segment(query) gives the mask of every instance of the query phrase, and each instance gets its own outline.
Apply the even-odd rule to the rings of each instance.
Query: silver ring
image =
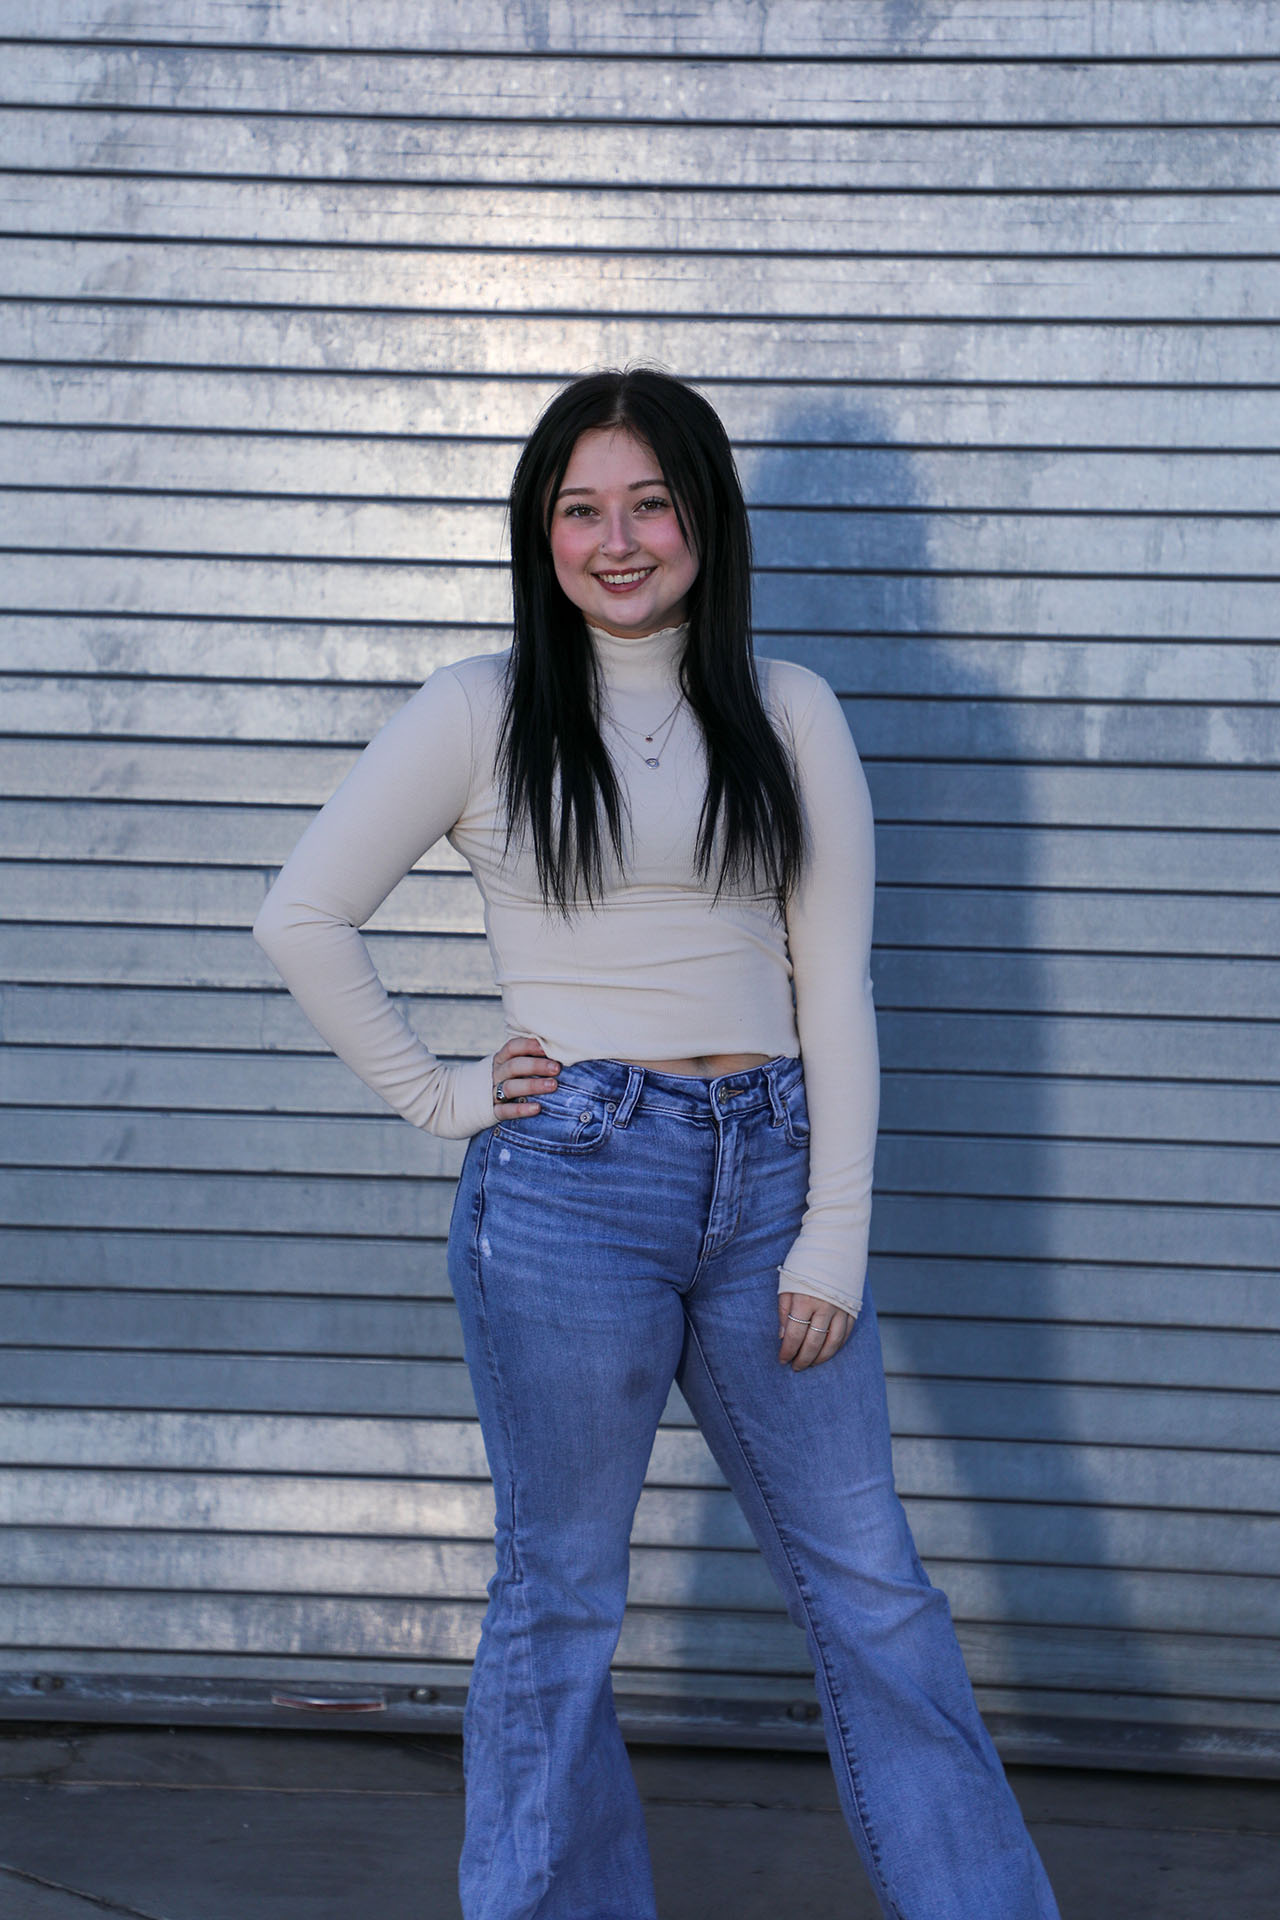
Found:
[[[808,1327],[813,1333],[825,1334],[831,1324],[819,1325],[810,1320],[804,1320],[788,1312],[786,1318]]]
[[[508,1097],[505,1091],[505,1083],[498,1083],[495,1088],[493,1097],[496,1104],[506,1103]]]

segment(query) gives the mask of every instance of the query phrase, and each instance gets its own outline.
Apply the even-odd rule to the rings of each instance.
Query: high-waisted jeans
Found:
[[[923,1571],[893,1481],[881,1351],[870,1292],[845,1347],[825,1363],[797,1373],[777,1362],[777,1275],[806,1203],[808,1125],[800,1060],[780,1058],[709,1082],[597,1059],[567,1067],[536,1115],[503,1122],[470,1140],[452,1219],[449,1263],[496,1497],[496,1563],[464,1721],[466,1832],[459,1877],[465,1920],[653,1920],[656,1910],[641,1805],[615,1716],[609,1673],[628,1589],[630,1531],[657,1427],[674,1378],[743,1508],[792,1618],[807,1634],[841,1806],[884,1912],[895,1920],[1057,1920],[1052,1892],[974,1701],[946,1599]],[[779,1912],[786,1908],[785,1865],[780,1865]]]

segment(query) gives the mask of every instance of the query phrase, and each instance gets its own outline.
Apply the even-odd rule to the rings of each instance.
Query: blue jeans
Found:
[[[537,1115],[503,1122],[471,1139],[455,1203],[448,1256],[495,1493],[497,1562],[465,1713],[466,1832],[459,1877],[465,1920],[652,1920],[656,1910],[641,1805],[614,1712],[610,1673],[628,1585],[630,1531],[660,1415],[676,1379],[810,1647],[842,1810],[885,1913],[897,1920],[1057,1920],[1046,1876],[976,1707],[944,1594],[928,1582],[894,1488],[881,1352],[870,1294],[846,1344],[831,1360],[797,1374],[777,1361],[777,1273],[806,1203],[808,1126],[801,1061],[780,1059],[709,1082],[597,1059],[568,1067]]]

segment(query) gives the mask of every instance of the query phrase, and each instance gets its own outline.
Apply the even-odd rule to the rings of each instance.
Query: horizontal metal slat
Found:
[[[330,311],[414,314],[421,304],[425,272],[430,274],[433,307],[464,313],[583,313],[669,319],[702,315],[711,303],[736,320],[794,318],[812,327],[816,320],[985,319],[1003,325],[1032,322],[1243,322],[1264,320],[1275,310],[1280,271],[1266,261],[1061,256],[947,257],[945,273],[924,273],[918,260],[887,255],[715,254],[713,265],[695,252],[594,255],[573,249],[525,254],[461,248],[420,253],[389,245],[378,249],[148,239],[141,234],[125,239],[0,238],[0,259],[7,285],[25,300],[167,302]],[[1241,136],[1261,148],[1253,165],[1239,155],[1239,185],[1272,186],[1280,169],[1280,134]],[[1099,184],[1125,185],[1150,161],[1148,135],[1124,136],[1136,146],[1121,174]],[[939,156],[940,171],[972,165],[976,155],[962,151]],[[1192,136],[1180,133],[1170,152],[1175,170]],[[527,164],[524,156],[503,156],[502,176]],[[1090,160],[1106,135],[1091,134],[1084,149]],[[699,151],[689,163],[698,168],[715,163]],[[742,168],[752,185],[762,177],[755,167]],[[1202,185],[1203,161],[1186,183]],[[994,137],[1000,147],[1018,142],[1003,132]],[[1232,137],[1215,132],[1212,150]],[[623,143],[634,144],[638,130],[627,129]],[[459,134],[447,134],[450,155]],[[428,212],[419,231],[430,235]]]
[[[461,1332],[453,1303],[332,1299],[308,1300],[300,1296],[248,1297],[237,1291],[199,1295],[170,1292],[7,1286],[0,1292],[6,1349],[63,1349],[71,1366],[83,1371],[89,1353],[134,1354],[169,1353],[179,1371],[187,1356],[238,1355],[250,1362],[269,1355],[301,1359],[446,1361],[462,1358]],[[886,1364],[892,1373],[942,1378],[1056,1381],[1065,1387],[1111,1384],[1265,1393],[1274,1386],[1280,1337],[1255,1330],[1094,1327],[1028,1322],[906,1319],[886,1314],[880,1326]]]
[[[1046,135],[1044,159],[1029,129],[976,134],[877,132],[878,144],[897,151],[887,169],[863,136],[827,135],[826,144],[849,157],[847,180],[830,183],[829,156],[821,156],[822,220],[813,221],[813,192],[791,190],[799,172],[789,152],[788,178],[745,197],[733,182],[740,152],[778,137],[741,124],[699,142],[712,170],[707,184],[680,164],[691,133],[626,130],[644,148],[638,170],[655,169],[660,187],[626,187],[603,171],[568,185],[492,187],[438,182],[438,143],[399,125],[394,145],[376,122],[204,119],[189,114],[133,115],[87,110],[40,113],[0,110],[0,224],[1,233],[109,237],[126,234],[163,241],[330,246],[429,249],[562,253],[568,226],[583,232],[583,252],[668,254],[703,260],[709,273],[727,273],[721,255],[867,256],[1186,259],[1271,253],[1280,234],[1280,196],[1226,192],[1204,174],[1176,164],[1177,184],[1152,194],[1130,166],[1133,136],[1098,160],[1096,129]],[[1145,129],[1147,174],[1184,141],[1185,130]],[[944,176],[959,147],[980,187],[958,190]],[[583,129],[578,124],[556,136],[564,161],[578,161]],[[1063,164],[1076,176],[1104,171],[1105,189],[1063,188]],[[1011,172],[1006,144],[1027,171],[1027,183]],[[1244,134],[1245,172],[1256,137]]]
[[[323,1607],[340,1598],[377,1596],[374,1607],[399,1598],[415,1609],[481,1600],[494,1561],[490,1542],[405,1540],[345,1541],[307,1535],[284,1539],[240,1534],[224,1541],[201,1534],[89,1530],[67,1533],[17,1527],[6,1531],[7,1588],[81,1589],[105,1607],[116,1590],[169,1596],[176,1614],[191,1611],[196,1593],[216,1604],[219,1597],[297,1597]],[[931,1568],[957,1620],[998,1618],[1008,1625],[1069,1625],[1077,1630],[1122,1628],[1131,1632],[1196,1633],[1212,1617],[1216,1633],[1266,1636],[1275,1622],[1271,1581],[1249,1575],[941,1560]],[[628,1604],[633,1611],[680,1608],[697,1621],[711,1613],[781,1616],[781,1596],[764,1562],[754,1554],[702,1546],[693,1551],[632,1544]]]
[[[1267,639],[1280,595],[1273,581],[1031,575],[926,575],[922,564],[916,572],[765,572],[756,581],[760,628],[781,637],[795,633],[1084,637],[1243,641]],[[360,622],[375,605],[386,620],[416,625],[427,611],[440,623],[480,619],[506,632],[510,621],[509,583],[499,564],[353,561],[53,551],[9,554],[4,567],[10,610],[96,615],[128,609],[138,616],[271,622],[286,608],[298,618],[327,623]],[[13,731],[34,730],[19,708]],[[984,688],[956,686],[955,696],[982,694]]]
[[[938,955],[906,948],[882,949],[876,955],[874,978],[881,1011],[932,1011],[1162,1016],[1240,1020],[1268,1021],[1275,1006],[1277,963],[1272,960],[986,951],[955,949]],[[0,964],[13,984],[185,988],[270,989],[278,976],[243,928],[66,926],[53,937],[43,927],[0,924]],[[382,933],[366,936],[378,971],[391,993],[494,996],[488,956],[479,938]],[[282,1033],[299,1030],[292,1016],[285,1016]]]
[[[880,1010],[1082,1014],[1127,1014],[1220,1019],[1268,1021],[1276,1003],[1276,979],[1280,964],[1270,959],[1225,960],[1221,958],[955,949],[934,953],[908,948],[879,948],[873,974]],[[40,925],[0,924],[0,967],[14,984],[269,990],[277,980],[275,969],[242,928],[64,926],[54,934]],[[477,936],[376,933],[365,936],[376,967],[390,993],[494,996],[492,973],[484,944]]]
[[[739,376],[743,366],[775,364],[778,327],[769,320],[557,315],[417,312],[411,316],[225,306],[181,307],[118,302],[60,303],[13,299],[0,306],[0,358],[47,365],[86,361],[169,367],[328,372],[339,363],[347,374],[504,374],[566,379],[580,366],[649,358],[680,368],[694,382]],[[788,370],[792,381],[916,381],[1030,383],[1038,388],[1080,382],[1106,387],[1145,384],[1168,389],[1209,383],[1242,388],[1280,384],[1280,341],[1269,324],[1203,322],[1195,325],[1029,321],[1014,325],[997,320],[832,320],[794,320],[786,329]]]
[[[984,514],[1100,511],[1154,514],[1259,514],[1280,485],[1280,456],[1263,452],[1213,451],[1203,447],[1062,449],[954,445],[922,448],[892,444],[892,421],[886,419],[881,444],[865,444],[871,421],[862,423],[863,443],[841,447],[810,444],[805,433],[830,433],[831,417],[809,423],[802,406],[792,416],[780,394],[774,447],[740,443],[735,453],[748,503],[755,507],[912,509],[920,515],[933,508]],[[105,424],[81,428],[38,423],[0,426],[0,459],[22,473],[27,487],[120,488],[162,493],[179,491],[396,501],[420,517],[423,501],[501,501],[507,492],[529,397],[523,390],[511,400],[507,438],[432,437],[424,423],[417,434],[187,431]],[[480,404],[469,428],[474,435],[491,427]],[[448,530],[456,540],[471,521],[458,519]],[[60,383],[75,392],[79,380],[68,372]],[[6,403],[4,370],[0,370],[0,410]]]
[[[438,1478],[486,1483],[489,1474],[477,1423],[439,1416],[423,1421],[388,1417],[385,1410],[362,1417],[219,1412],[0,1406],[0,1462],[41,1467],[179,1472],[393,1477],[412,1486]],[[1131,1441],[1108,1444],[1084,1434],[1068,1449],[1056,1431],[1043,1440],[910,1433],[897,1429],[893,1446],[898,1484],[907,1495],[965,1501],[976,1498],[1098,1504],[1099,1496],[1127,1505],[1181,1510],[1194,1504],[1220,1511],[1271,1513],[1275,1504],[1274,1470],[1266,1453],[1210,1445],[1208,1437],[1181,1446],[1139,1432]],[[688,1424],[660,1426],[648,1477],[650,1487],[720,1489],[725,1483],[697,1428]]]
[[[762,579],[777,570],[821,575],[919,569],[926,558],[935,573],[1142,576],[1153,581],[1169,575],[1228,580],[1275,577],[1277,519],[1255,512],[1251,517],[1126,515],[1121,500],[1095,496],[1092,512],[1065,515],[949,509],[932,512],[821,509],[788,504],[803,458],[788,451],[755,462],[761,492],[785,504],[754,509],[752,517],[756,563]],[[0,546],[100,554],[136,553],[312,562],[491,567],[504,553],[504,509],[495,502],[306,500],[136,491],[96,493],[64,489],[0,492]],[[1251,481],[1254,507],[1266,498],[1265,461]]]
[[[962,1255],[976,1259],[1116,1264],[1138,1262],[1194,1268],[1212,1266],[1221,1260],[1225,1227],[1229,1222],[1232,1263],[1243,1269],[1273,1270],[1277,1225],[1275,1209],[1207,1207],[1059,1199],[1051,1206],[1013,1193],[991,1198],[968,1194],[934,1195],[928,1187],[906,1195],[881,1188],[872,1219],[872,1252],[929,1257]]]
[[[162,992],[125,985],[107,988],[0,985],[0,1007],[8,1040],[14,1045],[96,1044],[143,1049],[194,1049],[231,1047],[262,1055],[303,1053],[328,1058],[328,1049],[284,990],[173,989]],[[504,1035],[497,997],[464,998],[430,996],[422,1002],[415,996],[409,1004],[415,1021],[431,1034],[436,1051],[446,1057],[473,1057],[496,1049]]]
[[[913,459],[935,448],[965,456],[974,448],[1167,453],[1180,450],[1227,459],[1224,448],[1271,453],[1280,437],[1280,392],[1266,388],[1145,386],[1055,387],[1051,381],[1009,386],[996,372],[988,386],[957,384],[944,373],[925,383],[896,380],[878,384],[862,370],[852,391],[816,386],[774,368],[772,375],[744,385],[729,371],[713,383],[715,404],[737,445],[835,439],[896,460],[899,447],[910,447]],[[150,365],[68,364],[64,358],[52,364],[0,365],[0,417],[10,424],[70,430],[112,428],[159,434],[196,431],[234,436],[237,444],[262,434],[286,438],[311,433],[404,440],[410,453],[423,437],[485,435],[512,442],[522,439],[559,383],[550,376],[402,371],[387,379],[320,366],[307,374],[268,366],[256,371],[231,365],[188,371]]]
[[[1037,1072],[1033,1045],[1024,1051],[1023,1073],[1002,1075],[991,1069],[960,1074],[897,1070],[891,1061],[882,1073],[880,1123],[884,1132],[991,1133],[1028,1139],[1042,1136],[1280,1144],[1280,1097],[1267,1085],[1224,1085],[1216,1081],[1088,1078]],[[172,1050],[143,1052],[82,1046],[10,1047],[0,1053],[0,1099],[16,1107],[156,1109],[290,1116],[359,1116],[395,1129],[404,1124],[337,1059],[323,1054],[281,1057],[262,1052],[226,1053]]]
[[[1034,1007],[991,1010],[895,1008],[882,1003],[878,1015],[882,1060],[889,1069],[917,1072],[1025,1072],[1029,1062],[1038,1073],[1193,1081],[1216,1080],[1264,1090],[1274,1082],[1274,1049],[1280,1030],[1266,1019],[1237,1022],[1180,1015],[1168,1019],[1129,1010],[1122,1019]],[[284,991],[241,990],[15,984],[0,987],[0,1010],[12,1045],[103,1045],[163,1051],[241,1049],[268,1061],[294,1055],[328,1059],[328,1050]],[[457,999],[417,995],[401,997],[418,1029],[430,1036],[434,1049],[447,1056],[473,1057],[496,1048],[504,1037],[496,998]]]
[[[20,852],[35,844],[62,858],[66,825],[83,816],[86,831],[105,832],[119,802],[121,823],[135,818],[127,803],[165,801],[165,809],[147,808],[152,831],[129,836],[132,847],[144,839],[162,849],[187,817],[208,822],[204,843],[217,846],[218,827],[205,802],[252,820],[258,807],[280,813],[281,837],[261,844],[281,845],[296,819],[299,831],[347,772],[357,749],[274,744],[128,742],[9,736],[0,763],[0,791],[33,802],[29,811],[9,812],[5,844]],[[867,762],[866,769],[881,833],[908,823],[963,832],[968,821],[1030,834],[1065,847],[1070,827],[1105,827],[1109,833],[1146,828],[1193,830],[1198,835],[1271,831],[1280,816],[1280,772],[1200,764],[1190,780],[1184,768],[940,763],[909,760]],[[75,623],[92,649],[140,644],[145,635],[134,624],[121,620]],[[1183,846],[1214,846],[1217,858],[1235,869],[1223,838],[1182,838]],[[63,623],[22,620],[52,648]],[[215,636],[193,626],[181,643],[204,652]],[[456,858],[444,842],[433,851],[433,863],[445,868]],[[184,802],[200,808],[189,816]]]
[[[180,1361],[171,1353],[20,1349],[0,1351],[0,1402],[12,1407],[151,1409],[313,1415],[379,1415],[392,1406],[401,1419],[471,1419],[475,1412],[470,1383],[462,1361],[183,1354]],[[1058,1381],[904,1375],[890,1373],[890,1409],[894,1431],[917,1436],[1098,1443],[1274,1451],[1280,1418],[1274,1395],[1209,1388],[1065,1383]],[[673,1396],[665,1418],[676,1426],[689,1422],[688,1410]]]
[[[1065,829],[1046,823],[1031,799],[1026,826],[971,826],[957,817],[974,788],[957,780],[959,806],[952,811],[946,778],[935,778],[936,821],[882,822],[877,829],[877,873],[883,890],[922,887],[1039,887],[1079,893],[1187,893],[1271,897],[1275,879],[1258,857],[1259,839],[1249,832],[1249,786],[1235,785],[1241,809],[1231,831],[1191,831],[1171,822],[1162,829],[1131,829],[1112,822]],[[84,885],[85,918],[103,918],[98,907],[88,913],[97,864],[116,874],[122,886],[156,869],[153,906],[180,873],[196,886],[207,873],[280,867],[316,812],[309,806],[203,806],[175,801],[161,805],[123,801],[0,801],[0,843],[6,850],[6,909],[18,919],[15,886],[26,862],[34,862],[57,888],[61,871]],[[391,896],[401,920],[384,920],[383,925],[416,925],[425,912],[458,912],[452,897],[469,870],[447,841],[438,841],[418,862],[404,894]],[[1253,790],[1265,813],[1275,784],[1263,775]],[[878,767],[870,781],[874,790],[885,785]],[[1272,831],[1267,817],[1256,828]]]
[[[1271,55],[1280,21],[1274,0],[1216,0],[1213,6],[1150,5],[1148,0],[1112,0],[1101,17],[1091,0],[1059,0],[1052,13],[1013,11],[993,16],[985,0],[951,0],[946,15],[906,23],[896,6],[882,0],[851,13],[820,0],[793,0],[783,19],[762,24],[727,0],[714,0],[693,14],[640,14],[610,6],[588,14],[558,5],[548,17],[544,52],[696,57],[866,59],[912,56],[929,61],[956,58],[1090,60]],[[265,16],[253,0],[117,0],[106,33],[94,0],[64,0],[53,32],[41,0],[5,0],[0,20],[7,34],[53,43],[107,38],[124,44],[232,47],[455,52],[528,53],[528,26],[499,0],[477,0],[464,23],[447,12],[425,14],[416,0],[387,0],[361,15],[358,41],[346,16],[333,17],[310,0],[277,0]]]
[[[248,929],[115,927],[67,928],[56,943],[39,926],[0,925],[0,963],[10,980],[82,982],[95,984],[220,985],[231,988],[273,987],[279,976],[250,937]],[[383,936],[371,936],[381,942],[408,941],[413,953],[385,954],[391,965],[379,968],[392,993],[408,983],[414,991],[436,991],[451,994],[494,994],[492,970],[483,940],[477,936]],[[401,977],[401,964],[406,962],[412,978],[406,983]]]
[[[47,1532],[54,1512],[58,1527],[165,1532],[184,1585],[193,1583],[180,1562],[186,1535],[209,1534],[233,1555],[243,1535],[270,1534],[287,1546],[300,1534],[358,1544],[385,1538],[491,1541],[494,1527],[493,1492],[488,1483],[444,1481],[380,1482],[371,1479],[34,1468],[0,1470],[0,1512],[5,1526]],[[964,1499],[905,1495],[914,1536],[924,1557],[999,1565],[1003,1559],[1066,1566],[1172,1571],[1211,1567],[1221,1574],[1269,1575],[1274,1567],[1280,1519],[1220,1509],[1207,1456],[1188,1490],[1189,1507],[1198,1488],[1208,1511],[1128,1508],[1108,1481],[1097,1489],[1107,1505],[1040,1504],[989,1498],[973,1487]],[[631,1538],[637,1547],[751,1551],[754,1539],[735,1497],[724,1489],[647,1487],[641,1494]]]
[[[86,1227],[78,1229],[0,1228],[0,1262],[13,1285],[220,1292],[354,1299],[450,1300],[445,1243],[365,1237],[355,1247],[342,1237],[154,1232]],[[1233,1269],[1211,1264],[1075,1263],[1029,1256],[992,1262],[957,1246],[932,1256],[877,1250],[871,1267],[875,1291],[883,1315],[1137,1326],[1210,1327],[1280,1331],[1280,1304],[1267,1269]]]
[[[131,618],[90,613],[0,616],[0,672],[9,675],[9,708],[36,730],[41,692],[48,686],[51,731],[65,680],[101,680],[104,696],[141,678],[177,681],[188,701],[207,686],[211,700],[231,698],[230,681],[241,700],[282,701],[272,681],[289,681],[291,698],[321,701],[337,690],[403,702],[438,666],[477,655],[502,653],[510,641],[509,627],[453,628],[414,623],[375,629],[355,622],[308,625],[267,616],[239,624],[213,619]],[[851,718],[879,698],[1175,704],[1262,707],[1280,697],[1280,674],[1266,649],[1188,639],[1057,636],[1032,632],[1008,638],[920,633],[813,634],[760,630],[756,635],[758,659],[795,659],[859,702]],[[278,762],[301,761],[300,749],[265,740],[252,761],[228,741],[225,781],[205,788],[210,798],[276,802],[278,789],[269,784]],[[1211,804],[1216,770],[1202,749],[1191,806],[1185,783],[1164,782],[1174,819],[1162,817],[1144,777],[1128,776],[1129,802],[1157,824],[1214,825],[1202,809]],[[1029,773],[1020,793],[991,770],[956,767],[951,781],[976,797],[1000,793],[1014,820],[1035,819]],[[818,576],[790,577],[794,619],[813,591],[829,594]],[[1232,803],[1218,824],[1236,829],[1254,824],[1236,805],[1249,794],[1237,775]],[[951,789],[935,773],[935,819],[958,817]],[[329,794],[344,768],[334,759],[312,786],[317,806]],[[175,766],[167,798],[201,793],[196,767],[183,780]],[[104,743],[93,790],[109,794],[114,752]],[[25,762],[6,744],[5,767],[10,791],[20,791]],[[846,612],[877,586],[845,581]],[[49,556],[39,570],[51,584],[68,563],[65,556]],[[951,590],[920,595],[944,619]],[[1124,816],[1098,807],[1095,813],[1110,826],[1125,825]],[[1275,814],[1264,807],[1255,825],[1274,830]],[[900,592],[897,614],[911,619],[909,594]],[[1017,607],[1011,588],[988,589]],[[147,761],[128,759],[134,782]],[[36,759],[65,751],[52,741]],[[1212,593],[1209,612],[1227,611]],[[96,568],[80,563],[92,587]],[[48,773],[35,791],[53,789]]]
[[[228,1174],[211,1172],[76,1169],[27,1169],[0,1184],[0,1223],[9,1227],[264,1235],[342,1237],[354,1243],[352,1257],[364,1239],[442,1239],[447,1231],[452,1187],[429,1178]],[[929,1186],[904,1193],[882,1184],[873,1217],[872,1254],[1026,1260],[1212,1267],[1223,1258],[1223,1205],[1057,1198],[1051,1208],[1034,1191],[1038,1180],[1023,1173],[1014,1154],[1005,1154],[981,1184],[995,1192],[934,1193]],[[1276,1209],[1237,1204],[1230,1217],[1232,1263],[1243,1270],[1274,1267]],[[1223,1170],[1230,1171],[1234,1156],[1222,1151]]]
[[[437,1138],[420,1129],[380,1118],[25,1107],[0,1111],[0,1162],[11,1168],[48,1166],[206,1172],[254,1177],[282,1174],[393,1181],[455,1177],[467,1142]],[[1003,1135],[991,1126],[937,1133],[928,1088],[921,1088],[904,1114],[911,1131],[882,1128],[877,1154],[877,1180],[881,1193],[957,1194],[1105,1203],[1280,1207],[1280,1173],[1271,1147],[1237,1142],[1221,1145],[1163,1139],[1149,1141],[1035,1138],[1019,1130]],[[1156,1115],[1162,1098],[1176,1105],[1176,1089],[1149,1092]],[[1274,1131],[1278,1096],[1269,1119]]]
[[[11,1646],[65,1650],[134,1649],[151,1652],[274,1652],[299,1655],[322,1645],[329,1655],[385,1657],[391,1647],[402,1660],[464,1660],[473,1654],[483,1609],[479,1601],[436,1602],[255,1595],[194,1595],[180,1611],[170,1595],[125,1591],[110,1596],[14,1588],[0,1595],[0,1639]],[[1275,1697],[1266,1677],[1275,1642],[1258,1636],[981,1623],[979,1633],[962,1633],[962,1645],[974,1682],[1006,1681],[1010,1671],[1048,1685],[1129,1687],[1159,1696],[1187,1692],[1250,1699]],[[737,1612],[701,1613],[692,1609],[636,1609],[628,1611],[618,1647],[617,1665],[809,1677],[812,1671],[803,1635],[783,1617]]]
[[[1192,67],[1129,56],[1121,67],[1082,54],[1066,63],[1030,54],[1013,61],[956,56],[931,60],[927,44],[911,49],[920,55],[863,67],[856,52],[837,62],[790,57],[784,41],[765,59],[726,63],[714,53],[672,56],[664,64],[628,59],[615,44],[606,63],[559,58],[553,51],[531,60],[523,47],[506,55],[415,53],[399,47],[394,61],[348,48],[327,52],[175,45],[122,47],[46,40],[5,49],[10,96],[27,103],[105,111],[103,103],[140,112],[348,116],[356,99],[367,117],[419,117],[429,101],[433,116],[466,119],[628,120],[641,93],[647,119],[789,122],[1028,123],[1223,124],[1267,121],[1275,104],[1275,64],[1199,55]]]
[[[1222,877],[1209,893],[1179,894],[1167,890],[1184,882],[1174,869],[1177,848],[1160,849],[1164,863],[1133,879],[1141,890],[1129,895],[1104,850],[1098,860],[1099,878],[1112,883],[1107,891],[1048,890],[1040,873],[1005,869],[1004,888],[978,885],[940,849],[935,859],[942,872],[933,882],[905,884],[883,865],[877,919],[878,938],[886,945],[921,949],[988,948],[1012,951],[1251,956],[1267,958],[1280,946],[1280,899],[1236,897]],[[266,892],[262,871],[216,867],[25,862],[0,862],[4,914],[7,921],[73,925],[99,923],[243,930],[251,924]],[[467,874],[413,873],[367,923],[373,933],[481,934],[482,900]]]

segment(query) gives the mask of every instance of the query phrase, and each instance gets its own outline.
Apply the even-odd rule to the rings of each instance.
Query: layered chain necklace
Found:
[[[611,712],[606,715],[611,725],[623,735],[631,733],[640,734],[646,744],[652,747],[658,735],[662,733],[661,743],[653,754],[646,753],[631,740],[624,737],[624,743],[651,768],[660,768],[662,754],[665,750],[684,698],[682,693],[666,717],[647,733],[638,728],[629,727],[615,718]]]

